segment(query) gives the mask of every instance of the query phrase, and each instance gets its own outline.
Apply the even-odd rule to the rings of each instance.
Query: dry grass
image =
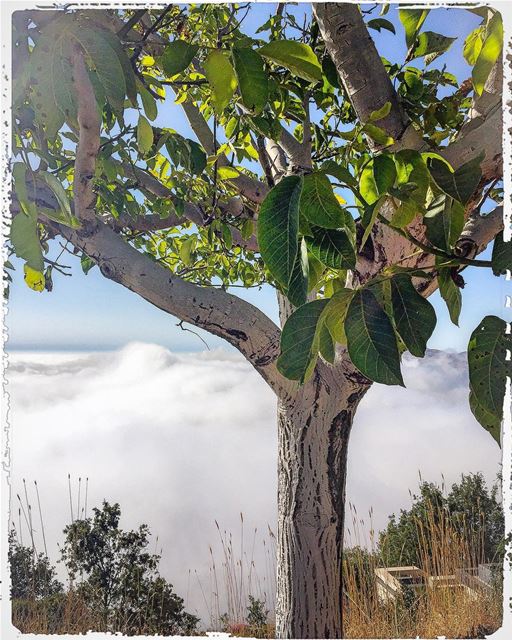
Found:
[[[416,532],[420,554],[420,568],[425,576],[435,576],[429,582],[427,577],[425,586],[416,589],[406,588],[396,599],[383,602],[378,596],[375,569],[385,566],[385,562],[375,551],[375,545],[371,534],[364,547],[355,545],[346,555],[344,565],[344,585],[347,599],[344,620],[345,638],[387,638],[420,637],[429,638],[444,635],[450,638],[481,638],[496,631],[501,625],[502,594],[499,583],[488,589],[471,589],[455,586],[459,581],[462,570],[477,566],[482,560],[482,546],[481,531],[476,534],[463,529],[462,533],[457,531],[446,512],[432,505],[427,511],[426,522],[417,521]],[[359,523],[353,510],[353,531],[357,540],[361,541]],[[452,576],[447,580],[435,579],[441,576]],[[453,582],[450,587],[439,583]]]

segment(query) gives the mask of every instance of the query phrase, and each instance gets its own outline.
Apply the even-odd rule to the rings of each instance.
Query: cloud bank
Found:
[[[148,523],[155,537],[156,548],[163,549],[162,572],[186,600],[186,605],[207,620],[211,603],[210,544],[218,565],[222,562],[216,520],[222,531],[232,532],[235,551],[239,551],[242,512],[243,522],[247,558],[254,556],[260,591],[270,591],[273,578],[267,527],[275,529],[277,446],[274,397],[266,385],[239,355],[218,350],[206,353],[174,354],[155,344],[132,343],[115,353],[11,353],[8,374],[11,405],[13,495],[22,492],[24,477],[34,509],[34,479],[39,485],[50,557],[57,559],[56,545],[70,516],[67,475],[72,475],[74,516],[85,507],[84,481],[78,510],[78,478],[89,478],[88,511],[104,499],[121,503],[124,528]],[[410,503],[409,489],[417,488],[419,471],[423,479],[450,484],[463,472],[482,471],[490,483],[499,471],[500,451],[490,436],[481,429],[472,416],[467,405],[467,374],[464,354],[430,352],[423,361],[406,359],[403,367],[407,390],[375,385],[360,404],[350,445],[347,496],[357,509],[358,517],[369,521],[368,512],[373,508],[372,523],[376,531],[386,525],[387,516]],[[14,497],[13,516],[17,522],[18,501]],[[252,547],[255,527],[259,541]]]

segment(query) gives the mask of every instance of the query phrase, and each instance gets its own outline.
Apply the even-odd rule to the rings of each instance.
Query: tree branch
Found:
[[[96,159],[100,144],[100,116],[98,112],[94,90],[85,66],[82,51],[77,45],[72,55],[73,77],[77,98],[79,133],[79,140],[76,153],[73,188],[74,192],[74,201],[75,215],[82,221],[90,221],[95,219],[95,206],[96,196],[93,189],[93,180],[95,172]]]
[[[183,280],[149,257],[140,253],[106,225],[98,221],[95,231],[83,233],[57,224],[58,232],[97,263],[103,276],[124,286],[159,308],[183,321],[205,330],[224,339],[239,350],[261,375],[276,393],[286,393],[291,385],[278,372],[275,365],[279,352],[280,332],[277,326],[261,311],[249,303],[220,289],[199,286]]]
[[[409,147],[416,146],[419,136],[409,124],[408,119],[403,109],[379,54],[364,22],[357,4],[341,3],[314,3],[313,10],[323,39],[347,94],[359,119],[363,124],[367,123],[372,112],[381,108],[388,102],[392,103],[390,113],[379,122],[379,127],[383,128],[396,142]],[[381,147],[369,139],[369,143],[375,151]],[[403,138],[407,130],[407,141]]]
[[[206,151],[208,155],[214,155],[215,151],[215,147],[213,134],[205,119],[197,107],[193,104],[189,102],[183,102],[182,106],[191,127],[200,143]],[[260,204],[270,189],[262,182],[251,178],[245,175],[241,175],[237,177],[230,179],[229,182],[240,194],[255,203]],[[226,157],[223,155],[218,158],[218,166],[226,166],[229,164]]]

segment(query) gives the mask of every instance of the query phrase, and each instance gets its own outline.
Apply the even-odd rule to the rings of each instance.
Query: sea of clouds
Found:
[[[85,477],[89,478],[87,499],[88,513],[104,499],[121,504],[123,528],[134,528],[144,522],[150,526],[156,550],[163,550],[161,570],[185,599],[188,608],[207,620],[211,604],[210,544],[220,575],[222,558],[218,529],[232,534],[235,553],[240,553],[242,512],[246,563],[254,556],[253,591],[272,591],[272,570],[268,526],[275,530],[277,442],[275,422],[275,398],[264,382],[239,355],[221,350],[177,355],[154,344],[133,343],[118,351],[102,353],[12,353],[8,370],[12,457],[12,518],[18,523],[18,492],[23,498],[25,477],[38,545],[42,548],[33,482],[38,482],[50,557],[56,561],[62,529],[70,520],[68,472],[71,476],[73,516],[85,509]],[[410,504],[409,490],[417,489],[419,478],[449,485],[464,472],[481,471],[489,482],[494,482],[500,467],[500,449],[476,422],[468,407],[466,355],[431,351],[424,360],[404,359],[405,389],[375,385],[360,404],[350,445],[347,496],[354,507],[347,519],[353,537],[352,515],[367,522],[360,531],[368,531],[371,525],[377,531],[386,525],[388,515]],[[78,507],[78,477],[82,480]]]

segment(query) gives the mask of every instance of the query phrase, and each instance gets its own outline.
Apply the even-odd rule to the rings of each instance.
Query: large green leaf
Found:
[[[479,26],[470,33],[465,40],[463,50],[463,55],[467,63],[472,66],[476,63],[482,48],[485,35],[485,26]]]
[[[492,17],[486,27],[485,38],[472,72],[472,79],[475,92],[479,95],[481,95],[488,77],[494,65],[500,56],[503,46],[503,23],[501,14],[497,11]]]
[[[346,232],[341,230],[327,229],[311,226],[312,237],[308,237],[308,245],[312,254],[326,266],[335,269],[351,269],[355,268],[356,256],[352,242]]]
[[[420,34],[417,39],[413,57],[415,58],[423,56],[431,56],[436,53],[436,57],[447,51],[456,39],[457,38],[451,38],[431,31],[427,31]]]
[[[257,51],[260,55],[288,69],[297,76],[311,82],[320,82],[322,79],[322,69],[317,57],[313,51],[308,45],[295,41],[282,40],[280,41],[273,41],[265,45]]]
[[[395,333],[389,317],[379,303],[373,292],[368,289],[360,289],[355,292],[347,311],[345,322],[345,331],[347,339],[347,347],[351,360],[361,373],[371,380],[385,384],[395,384],[404,385],[400,367],[400,360]]]
[[[408,48],[410,48],[415,42],[417,35],[429,12],[429,10],[415,9],[399,9],[399,18],[405,30],[406,42]]]
[[[217,113],[221,113],[229,103],[232,98],[237,85],[236,75],[226,52],[217,49],[210,52],[204,63],[205,74],[211,87],[212,103]]]
[[[70,53],[70,46],[60,36],[67,22],[61,17],[43,29],[41,34],[30,56],[29,71],[30,81],[31,101],[37,123],[44,126],[49,137],[53,137],[66,121],[71,124],[76,123],[77,106],[72,78],[72,67],[69,59]]]
[[[407,149],[399,151],[395,155],[395,162],[397,170],[397,183],[398,187],[405,185],[412,185],[412,188],[407,190],[407,200],[411,199],[421,206],[424,205],[427,193],[430,183],[430,177],[427,165],[421,154],[416,151]]]
[[[459,238],[464,226],[464,208],[460,202],[445,195],[438,197],[431,208],[425,215],[423,219],[426,227],[427,237],[431,244],[449,253]]]
[[[501,422],[503,415],[503,407],[507,376],[511,376],[512,372],[511,364],[507,357],[507,351],[512,351],[512,337],[507,331],[507,322],[495,316],[486,316],[473,332],[468,345],[468,354],[469,376],[471,390],[474,396],[472,404],[477,405],[478,414],[474,411],[476,417],[480,420],[483,411]]]
[[[299,307],[307,301],[309,269],[309,262],[306,241],[302,238],[298,246],[298,250],[287,293],[287,297],[294,306]]]
[[[499,445],[501,445],[501,426],[502,418],[497,416],[486,409],[479,403],[477,396],[470,386],[469,401],[470,408],[475,417],[482,427],[489,432]]]
[[[43,256],[37,228],[37,217],[23,213],[18,213],[12,220],[10,231],[10,238],[16,255],[25,261],[30,268],[38,272],[42,272],[44,268]]]
[[[451,321],[458,326],[462,303],[462,295],[459,287],[456,285],[451,276],[451,269],[448,267],[439,268],[438,277],[438,282],[440,294],[447,306]]]
[[[242,101],[245,107],[254,114],[260,113],[267,103],[269,91],[268,75],[265,69],[262,57],[255,51],[249,48],[238,48],[236,46],[233,50],[233,57],[234,67],[238,81]]]
[[[275,280],[287,291],[298,251],[299,203],[302,187],[302,178],[298,176],[287,176],[280,181],[267,195],[260,208],[258,219],[258,241],[261,254],[266,265]]]
[[[391,289],[391,299],[395,324],[399,335],[410,353],[418,357],[424,357],[427,342],[436,326],[436,316],[433,306],[422,296],[416,290],[409,276],[403,274],[394,276],[390,281]]]
[[[395,163],[392,157],[386,154],[381,154],[373,159],[373,173],[376,187],[379,195],[382,195],[389,192],[389,191],[394,185],[397,178],[397,172]]]
[[[308,303],[298,308],[288,319],[283,328],[281,339],[281,353],[277,361],[277,368],[286,378],[303,382],[307,380],[313,369],[316,362],[319,346],[320,337],[318,327],[321,315],[328,302],[327,298]]]
[[[501,275],[506,274],[507,270],[512,271],[512,239],[507,242],[504,241],[503,230],[496,237],[494,243],[492,254],[492,269],[494,274],[498,276]]]
[[[312,223],[321,227],[335,229],[344,226],[345,213],[337,200],[330,182],[325,174],[319,172],[315,172],[304,176],[303,187],[300,202],[300,212]]]
[[[174,76],[182,72],[189,66],[196,55],[199,49],[198,45],[191,44],[183,40],[176,40],[167,45],[161,59],[162,66],[165,73],[170,77]]]
[[[482,177],[481,164],[484,157],[484,152],[461,166],[455,172],[446,161],[439,157],[433,155],[428,158],[427,163],[432,177],[439,188],[445,193],[463,204],[467,204],[471,197],[474,193]]]
[[[120,60],[109,42],[109,38],[105,36],[105,31],[94,26],[86,26],[79,23],[72,31],[72,35],[78,42],[86,54],[90,63],[96,71],[99,80],[104,90],[108,102],[117,113],[122,113],[124,109],[124,98],[126,94],[126,83],[124,70]]]

